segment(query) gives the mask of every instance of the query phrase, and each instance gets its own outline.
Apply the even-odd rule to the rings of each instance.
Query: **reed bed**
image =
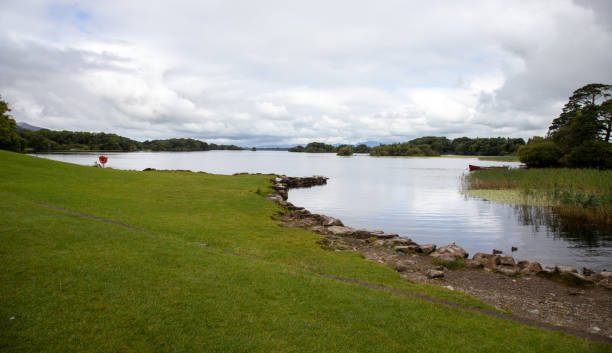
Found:
[[[466,175],[463,180],[463,188],[466,193],[471,196],[483,197],[495,202],[512,203],[539,206],[552,206],[561,214],[569,217],[584,218],[591,221],[612,224],[612,171],[603,171],[591,169],[563,169],[496,169],[482,170]]]

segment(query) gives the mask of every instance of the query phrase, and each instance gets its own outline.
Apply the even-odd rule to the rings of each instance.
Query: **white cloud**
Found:
[[[108,131],[139,139],[183,137],[257,145],[289,144],[312,141],[351,143],[367,140],[400,141],[424,135],[471,136],[497,135],[526,137],[543,133],[573,90],[589,82],[612,82],[612,30],[609,6],[605,1],[548,1],[528,2],[484,1],[449,2],[385,1],[377,3],[348,1],[260,2],[175,1],[172,6],[142,1],[24,2],[9,0],[0,8],[0,94],[11,104],[15,118],[36,125],[57,129]]]

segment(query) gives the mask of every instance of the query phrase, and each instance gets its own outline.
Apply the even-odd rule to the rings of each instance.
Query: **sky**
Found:
[[[314,141],[352,144],[365,141],[399,142],[422,136],[521,137],[542,136],[574,90],[589,83],[612,83],[612,0],[509,1],[505,0],[459,1],[361,0],[257,1],[200,0],[151,1],[133,0],[76,1],[2,0],[0,15],[0,96],[9,103],[15,120],[55,130],[110,132],[138,140],[181,137],[246,146],[273,146],[302,144]]]

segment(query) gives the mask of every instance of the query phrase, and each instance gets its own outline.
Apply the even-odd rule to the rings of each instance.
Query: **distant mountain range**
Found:
[[[21,130],[33,131],[37,131],[43,129],[43,128],[31,125],[25,122],[17,122],[16,124],[18,129]]]

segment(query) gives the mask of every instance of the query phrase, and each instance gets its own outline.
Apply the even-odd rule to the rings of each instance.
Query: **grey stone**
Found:
[[[400,246],[396,246],[395,245],[394,250],[397,251],[405,253],[416,252],[418,251],[418,246],[416,245],[404,245]]]
[[[500,258],[500,264],[503,266],[515,266],[515,260],[510,256],[505,256]]]
[[[398,237],[400,238],[395,238],[388,240],[388,242],[390,245],[399,246],[404,246],[413,245],[417,244],[415,243],[409,238],[404,238]]]
[[[577,269],[573,267],[567,266],[558,266],[556,267],[560,273],[578,273]]]
[[[437,257],[448,254],[448,255],[452,255],[458,257],[467,258],[469,253],[459,246],[453,243],[449,245],[441,247],[434,251],[430,256]]]
[[[341,226],[331,226],[326,228],[329,233],[335,235],[350,235],[354,234],[355,230],[354,228]]]
[[[342,222],[338,219],[331,217],[323,215],[319,215],[321,216],[322,225],[327,227],[332,226],[344,226]]]
[[[444,272],[442,271],[430,269],[431,270],[428,270],[426,274],[428,278],[432,279],[436,278],[440,278],[444,277]]]
[[[456,261],[458,257],[455,255],[447,254],[443,254],[436,257],[434,257],[443,263],[452,263]]]
[[[436,245],[434,244],[423,244],[425,245],[420,245],[420,250],[422,253],[429,254],[436,250]]]
[[[398,237],[398,234],[388,233],[384,233],[385,232],[381,233],[372,233],[379,239],[390,239]]]
[[[528,263],[523,267],[521,268],[520,273],[521,274],[525,275],[532,274],[536,274],[541,271],[542,271],[542,267],[541,266],[538,262],[532,261],[525,261]],[[519,264],[523,262],[522,260]],[[519,267],[520,269],[520,264]]]

